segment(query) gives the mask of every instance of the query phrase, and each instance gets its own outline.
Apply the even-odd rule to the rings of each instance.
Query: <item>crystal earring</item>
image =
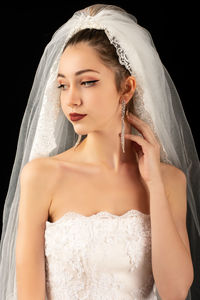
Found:
[[[125,153],[125,147],[124,134],[125,126],[124,122],[125,110],[126,103],[124,99],[122,101],[121,119],[122,120],[121,137],[121,144],[123,153]]]

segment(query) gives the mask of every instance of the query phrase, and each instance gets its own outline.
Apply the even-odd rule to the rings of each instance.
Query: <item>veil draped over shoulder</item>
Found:
[[[200,270],[196,268],[200,265],[200,256],[199,252],[200,240],[200,226],[199,222],[200,210],[200,164],[192,134],[188,123],[178,94],[171,77],[162,63],[154,45],[152,38],[149,32],[138,24],[136,18],[123,10],[116,10],[113,5],[104,5],[93,14],[91,6],[75,12],[71,18],[56,31],[45,49],[38,66],[21,125],[19,135],[16,154],[3,211],[3,223],[0,250],[0,276],[1,280],[0,299],[5,300],[17,299],[16,284],[16,275],[15,252],[18,217],[18,207],[20,195],[20,189],[19,178],[21,169],[30,161],[36,158],[55,155],[73,147],[77,139],[81,140],[85,136],[79,136],[75,133],[72,125],[65,116],[61,108],[59,99],[60,91],[57,87],[57,76],[59,59],[67,42],[72,35],[84,28],[95,28],[104,30],[110,42],[115,46],[120,62],[136,79],[137,87],[133,97],[134,113],[140,118],[149,124],[156,136],[161,146],[161,161],[176,166],[184,172],[187,178],[187,227],[195,275],[194,281],[188,294],[187,300],[196,300],[195,295],[199,294]],[[140,134],[132,128],[133,134]]]

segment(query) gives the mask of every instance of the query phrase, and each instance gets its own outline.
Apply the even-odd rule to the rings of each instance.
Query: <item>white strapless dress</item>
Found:
[[[155,284],[152,271],[151,256],[151,232],[150,215],[145,214],[137,210],[132,209],[121,216],[114,215],[108,212],[103,211],[91,216],[84,216],[75,212],[68,212],[62,217],[53,223],[46,221],[45,238],[45,257],[46,279],[46,296],[48,300],[140,300],[144,299],[149,300],[157,300]]]

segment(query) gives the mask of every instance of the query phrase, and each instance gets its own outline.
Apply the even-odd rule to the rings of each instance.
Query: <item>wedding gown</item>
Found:
[[[151,262],[151,238],[150,215],[141,212],[137,210],[132,209],[120,216],[114,215],[108,212],[102,211],[90,216],[84,216],[75,212],[68,212],[59,219],[53,223],[46,221],[45,238],[45,257],[46,279],[46,296],[48,300],[137,300],[157,300]]]

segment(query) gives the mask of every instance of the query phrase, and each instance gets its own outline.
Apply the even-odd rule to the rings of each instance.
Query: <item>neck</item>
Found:
[[[125,138],[125,153],[123,153],[121,143],[121,138],[117,129],[115,133],[102,131],[100,132],[95,132],[89,133],[85,139],[79,144],[75,150],[78,155],[81,156],[81,159],[88,163],[93,164],[100,167],[106,168],[108,170],[113,171],[116,173],[118,173],[123,169],[128,167],[137,165],[136,155],[135,151],[133,147],[133,142]],[[131,133],[131,125],[125,119],[125,133]]]

